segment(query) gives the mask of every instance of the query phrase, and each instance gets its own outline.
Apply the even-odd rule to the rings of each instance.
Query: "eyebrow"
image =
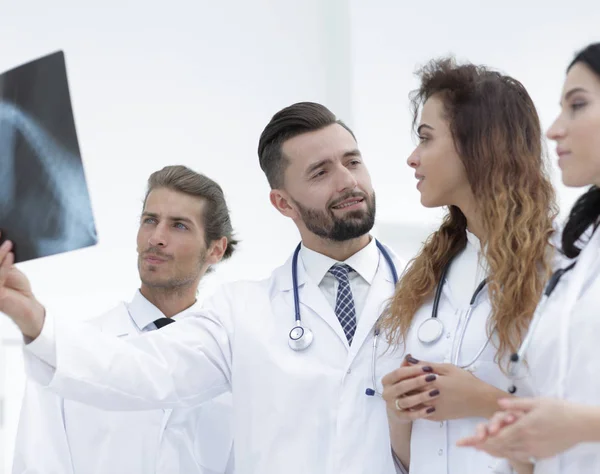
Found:
[[[316,170],[327,164],[331,164],[334,160],[330,158],[326,158],[315,163],[309,167],[306,171],[306,175],[310,175]],[[356,156],[360,157],[362,155],[358,149],[354,149],[347,151],[343,154],[343,158],[351,157]]]
[[[194,224],[192,220],[188,218],[184,217],[174,216],[168,216],[167,219],[171,221],[178,222],[183,222],[191,224]],[[141,217],[146,217],[157,218],[161,217],[158,214],[149,212],[144,212]]]
[[[568,100],[572,95],[578,92],[587,92],[584,88],[580,87],[575,87],[567,92],[564,97],[564,100]]]
[[[425,128],[429,129],[430,130],[434,130],[434,128],[427,124],[421,124],[417,129],[417,134],[420,134],[422,129]]]

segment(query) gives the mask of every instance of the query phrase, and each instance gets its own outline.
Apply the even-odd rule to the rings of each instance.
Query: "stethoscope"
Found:
[[[417,330],[417,336],[420,341],[425,344],[432,344],[438,341],[444,332],[444,325],[438,318],[438,309],[446,277],[450,264],[449,262],[443,269],[440,281],[436,289],[431,317],[422,323]],[[465,365],[458,365],[458,361],[464,338],[471,314],[475,306],[479,295],[487,283],[487,279],[483,279],[477,287],[470,301],[469,308],[461,333],[458,346],[454,357],[453,364],[462,368],[467,368],[477,361],[489,343],[490,337],[480,349],[472,361]],[[373,388],[368,388],[365,393],[369,396],[377,395],[382,396],[382,393],[377,390],[376,375],[376,359],[379,330],[379,326],[376,326],[373,342],[372,371],[372,382]]]
[[[517,392],[517,387],[515,382],[519,367],[523,362],[524,356],[527,350],[530,345],[536,330],[546,306],[549,298],[557,286],[562,277],[575,266],[576,262],[574,262],[566,267],[555,271],[550,278],[545,288],[541,299],[534,313],[528,333],[517,352],[511,355],[509,365],[509,375],[512,379],[512,383],[508,389],[509,393],[513,394]]]
[[[438,319],[438,308],[442,293],[446,275],[450,266],[450,261],[443,269],[439,284],[436,289],[431,316],[421,324],[417,330],[417,336],[421,343],[426,344],[434,344],[440,339],[444,332],[444,323]],[[488,337],[485,343],[480,349],[472,360],[468,364],[462,365],[458,364],[461,350],[466,332],[472,312],[476,304],[478,297],[487,284],[487,278],[482,280],[475,290],[471,298],[468,311],[458,341],[458,345],[453,360],[453,364],[464,369],[469,367],[477,361],[489,343],[491,336]],[[377,395],[382,396],[382,393],[377,390],[376,377],[376,359],[379,329],[380,328],[376,327],[373,343],[372,374],[372,384],[374,388],[368,388],[365,393],[369,396]]]
[[[436,343],[441,337],[444,332],[444,324],[438,317],[438,309],[447,273],[451,263],[450,261],[444,268],[434,296],[433,308],[431,316],[420,324],[417,330],[417,336],[420,342],[426,345],[430,345]],[[486,341],[468,364],[459,364],[460,353],[463,345],[465,334],[471,318],[472,313],[475,307],[478,297],[487,284],[487,277],[478,284],[470,300],[464,324],[458,324],[455,331],[455,342],[456,340],[456,333],[461,326],[460,336],[458,338],[458,343],[452,360],[452,364],[463,369],[465,369],[473,365],[483,353],[490,341],[491,335],[487,337]]]
[[[300,243],[295,250],[292,260],[292,274],[293,290],[295,313],[295,326],[290,330],[288,343],[291,349],[298,351],[306,350],[312,343],[314,339],[313,331],[302,324],[300,309],[298,281],[297,273],[298,257],[302,244]],[[390,255],[381,243],[376,240],[376,244],[379,250],[385,259],[393,276],[394,282],[395,286],[398,279],[397,271]],[[380,330],[376,322],[374,330],[374,351],[377,347],[376,341]],[[375,378],[375,374],[373,374],[373,379]],[[375,351],[373,356],[375,359]]]

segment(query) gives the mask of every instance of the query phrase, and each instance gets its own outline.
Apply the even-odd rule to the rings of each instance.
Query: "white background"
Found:
[[[203,297],[221,282],[241,278],[261,278],[285,260],[298,239],[297,230],[269,205],[267,182],[259,167],[256,152],[259,133],[277,110],[296,101],[310,100],[326,104],[354,129],[377,191],[378,219],[376,233],[405,257],[411,257],[428,231],[435,226],[441,211],[422,209],[406,159],[413,149],[407,94],[418,85],[412,71],[431,58],[453,52],[459,58],[494,66],[524,82],[536,103],[545,129],[555,117],[565,68],[577,49],[600,38],[600,8],[596,1],[578,0],[563,2],[505,0],[484,6],[484,2],[468,0],[408,2],[393,0],[264,0],[219,2],[200,0],[105,0],[101,2],[66,0],[0,0],[0,72],[59,49],[65,51],[77,128],[100,241],[96,247],[22,264],[39,299],[64,318],[87,318],[101,313],[122,299],[129,299],[138,285],[134,238],[148,174],[168,164],[185,164],[217,180],[224,188],[241,245],[237,254],[203,284]],[[3,400],[1,472],[9,472],[24,378],[18,336],[11,323],[3,321],[0,326],[2,339],[0,391]],[[567,190],[559,183],[552,143],[549,148],[563,216],[581,190]]]

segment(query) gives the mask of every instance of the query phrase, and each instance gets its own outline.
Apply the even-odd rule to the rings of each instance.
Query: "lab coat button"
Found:
[[[448,340],[451,336],[451,333],[449,332],[446,333],[446,337]]]
[[[441,456],[443,455],[443,449],[439,449],[438,451],[438,455]]]
[[[348,369],[346,373],[349,375],[350,373],[351,375],[352,370],[353,369]]]
[[[443,427],[444,426],[444,422],[442,422],[444,421],[440,422],[440,427]]]

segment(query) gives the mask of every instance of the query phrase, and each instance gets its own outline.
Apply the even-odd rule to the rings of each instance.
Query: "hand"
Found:
[[[431,367],[423,366],[409,367],[405,358],[401,367],[388,374],[382,379],[383,389],[383,397],[386,402],[388,414],[396,422],[409,423],[418,418],[429,418],[436,409],[430,405],[432,400],[439,396],[431,386],[437,377]]]
[[[495,436],[506,427],[514,423],[525,414],[522,412],[517,412],[499,411],[493,415],[488,422],[478,424],[476,428],[475,432],[472,436],[463,438],[457,441],[456,445],[459,447],[472,447],[485,452],[494,457],[510,459],[513,453],[505,450],[502,444],[497,443]]]
[[[506,410],[523,412],[518,420],[501,428],[493,437],[493,442],[497,449],[501,449],[506,453],[513,453],[508,458],[524,461],[534,458],[538,459],[554,456],[585,440],[582,435],[590,424],[590,411],[583,406],[558,399],[542,398],[515,398],[499,400],[500,406]]]
[[[43,307],[36,299],[31,291],[30,283],[24,274],[14,267],[14,255],[11,251],[13,244],[9,241],[5,241],[0,247],[0,312],[4,313],[14,321],[25,336],[34,339],[39,335],[43,326],[45,315],[45,311]]]
[[[497,400],[508,394],[501,390],[480,380],[469,371],[459,368],[452,364],[439,364],[427,362],[421,362],[411,357],[406,358],[412,367],[431,367],[438,376],[428,389],[438,390],[439,395],[429,403],[435,408],[435,413],[427,418],[434,421],[441,421],[471,417],[490,417],[497,409]]]

